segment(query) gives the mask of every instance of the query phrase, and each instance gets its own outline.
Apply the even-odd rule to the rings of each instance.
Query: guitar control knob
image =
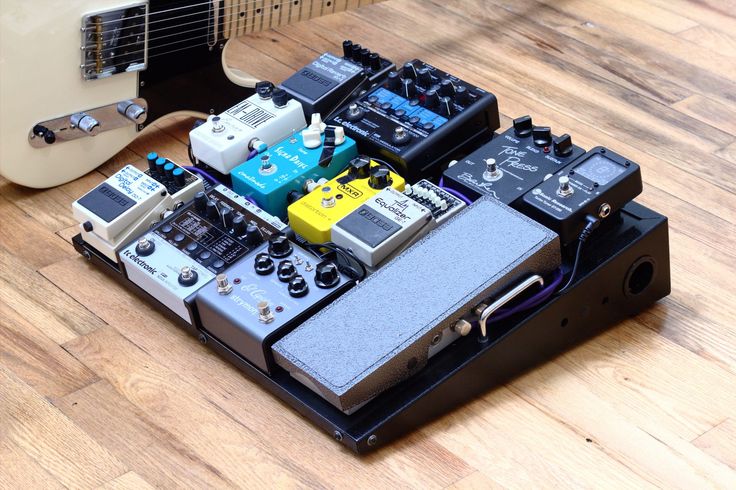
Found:
[[[131,100],[126,100],[118,103],[117,108],[118,113],[122,115],[131,121],[137,124],[144,122],[147,116],[147,110],[140,105],[135,103]]]
[[[539,147],[547,147],[551,145],[552,141],[552,135],[550,127],[543,127],[537,126],[532,129],[532,134],[535,145]]]
[[[514,132],[516,136],[521,138],[529,136],[532,132],[533,127],[532,118],[527,115],[514,119],[513,122]]]
[[[434,108],[438,106],[440,98],[438,93],[436,89],[430,89],[425,92],[425,107],[430,108]]]
[[[292,262],[288,260],[284,260],[279,263],[277,269],[277,275],[278,279],[282,282],[289,282],[296,276],[297,272],[296,268]]]
[[[305,296],[309,290],[308,284],[304,277],[300,275],[296,275],[289,283],[288,287],[288,291],[291,296],[297,298]]]
[[[453,102],[452,98],[448,96],[440,97],[439,104],[439,113],[443,116],[448,118],[453,115],[454,111]]]
[[[573,145],[572,141],[571,136],[567,134],[563,134],[553,140],[554,154],[560,157],[566,157],[570,156],[573,152]]]
[[[283,258],[291,254],[293,250],[292,246],[290,242],[286,236],[282,234],[273,234],[269,239],[268,252],[272,257],[277,258]]]
[[[405,63],[402,70],[402,74],[404,79],[409,79],[413,81],[417,78],[417,72],[416,67],[410,62],[406,62],[408,63]]]
[[[406,79],[406,78],[402,80],[401,95],[408,99],[413,99],[416,94],[416,89],[415,82],[411,79]]]
[[[440,82],[440,94],[447,96],[454,96],[455,92],[455,87],[452,81],[446,78]]]
[[[214,201],[208,201],[206,204],[206,210],[205,214],[207,218],[213,221],[219,222],[220,214],[217,206]]]
[[[256,255],[254,265],[255,272],[260,275],[266,275],[271,274],[275,270],[275,266],[273,261],[270,256],[266,253],[260,253]]]
[[[321,262],[316,266],[315,273],[315,282],[318,287],[325,289],[331,288],[337,285],[340,281],[340,275],[337,266],[332,262]]]
[[[288,93],[284,90],[279,88],[275,88],[272,93],[272,100],[274,104],[277,108],[282,108],[286,106],[288,102]]]
[[[354,159],[350,161],[348,173],[352,180],[359,179],[364,179],[370,177],[370,160],[366,157],[361,157],[354,158]]]
[[[387,88],[390,90],[395,91],[401,88],[402,85],[400,75],[395,71],[390,71],[387,76]]]
[[[90,116],[85,113],[76,113],[71,116],[70,121],[71,125],[77,128],[85,133],[90,136],[94,136],[99,133],[101,127],[99,122],[94,118]]]
[[[417,70],[417,79],[416,81],[419,86],[426,88],[430,87],[432,83],[432,77],[429,68],[423,67]]]
[[[204,192],[200,191],[195,194],[194,198],[194,202],[195,210],[200,214],[206,213],[208,199]]]
[[[380,190],[385,188],[392,184],[392,180],[390,174],[390,172],[387,168],[382,166],[381,166],[371,168],[371,174],[369,180],[369,186],[374,189]]]

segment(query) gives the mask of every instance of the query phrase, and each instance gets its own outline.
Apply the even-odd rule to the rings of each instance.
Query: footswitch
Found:
[[[270,374],[275,366],[271,352],[272,344],[299,325],[321,307],[331,302],[351,287],[353,283],[339,271],[335,263],[328,261],[323,261],[290,241],[284,235],[274,235],[253,254],[240,260],[224,274],[218,275],[216,280],[199,290],[194,299],[201,327],[251,363]]]
[[[287,215],[287,206],[307,193],[305,186],[309,181],[315,182],[321,179],[330,180],[347,168],[349,162],[357,156],[356,142],[345,135],[342,127],[325,126],[321,122],[319,113],[312,114],[312,124],[301,133],[280,142],[234,169],[231,174],[233,188],[236,192],[254,199],[258,206],[274,216],[285,219]]]
[[[73,216],[79,221],[83,239],[111,260],[117,262],[117,252],[131,240],[174,209],[193,198],[196,193],[204,190],[203,182],[200,178],[167,159],[161,157],[151,152],[148,156],[149,170],[144,172],[131,165],[127,165],[76,201],[72,204]]]
[[[400,191],[404,190],[405,182],[402,177],[392,172],[386,167],[360,155],[351,161],[347,170],[335,178],[320,186],[288,207],[288,215],[291,228],[309,242],[316,243],[328,242],[331,238],[331,229],[334,224],[386,187],[391,187]]]
[[[428,208],[436,225],[441,224],[464,208],[467,205],[460,199],[427,180],[423,179],[412,185],[407,184],[403,193],[416,202]]]
[[[314,113],[329,114],[351,97],[352,93],[361,88],[368,89],[375,80],[379,80],[386,77],[387,73],[396,67],[393,63],[349,40],[343,43],[343,58],[329,53],[323,54],[280,84],[280,88],[284,89],[290,96],[301,103],[307,119]]]
[[[205,123],[192,130],[189,135],[192,153],[197,159],[223,174],[229,174],[232,169],[248,159],[249,154],[262,150],[282,140],[305,127],[306,123],[301,104],[297,101],[289,98],[288,94],[282,89],[274,89],[270,82],[258,82],[257,93],[246,99],[219,115],[209,117]]]
[[[519,207],[524,213],[558,233],[563,244],[567,244],[576,240],[587,224],[586,216],[602,219],[607,218],[641,193],[642,189],[640,166],[604,147],[596,147],[571,165],[559,171],[551,178],[536,187],[525,195]]]
[[[369,154],[380,155],[395,164],[398,171],[411,182],[416,181],[433,173],[439,173],[439,165],[450,160],[456,153],[467,151],[472,146],[489,139],[499,125],[498,105],[494,95],[467,83],[422,61],[415,60],[405,64],[400,75],[396,72],[389,73],[385,82],[341,108],[329,122],[343,125],[347,134],[355,139],[361,152]]]
[[[331,232],[332,242],[351,250],[360,261],[369,266],[375,267],[400,246],[420,233],[429,231],[433,225],[431,211],[393,188],[388,187],[372,197],[334,225]]]
[[[582,155],[585,150],[573,144],[570,135],[554,136],[549,127],[534,126],[531,117],[525,116],[513,120],[513,127],[495,137],[488,143],[448,168],[444,173],[444,185],[458,191],[473,201],[483,195],[490,195],[504,203],[510,205],[518,200],[528,191],[543,181],[545,177],[556,172]]]
[[[288,227],[278,219],[269,215],[234,192],[221,185],[206,193],[202,192],[196,194],[193,200],[137,240],[121,250],[119,256],[125,274],[129,279],[188,322],[192,321],[184,299],[259,246],[271,235],[288,231]]]
[[[515,286],[532,275],[546,275],[561,265],[558,235],[494,199],[485,196],[382,267],[336,301],[326,307],[274,345],[273,350],[276,362],[293,376],[344,412],[350,413],[378,394],[422,369],[437,345],[448,345],[464,331],[453,327],[457,322],[473,312],[480,303]]]

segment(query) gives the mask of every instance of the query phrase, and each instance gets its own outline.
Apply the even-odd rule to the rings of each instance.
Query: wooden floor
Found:
[[[70,202],[122,166],[153,150],[185,163],[185,143],[190,120],[176,120],[141,138],[102,167],[75,182],[47,191],[31,191],[0,180],[0,487],[282,487],[571,487],[736,487],[736,105],[736,3],[732,0],[560,0],[428,1],[393,0],[352,13],[331,16],[233,43],[230,63],[277,82],[324,50],[338,51],[343,38],[352,38],[401,63],[416,56],[497,94],[505,128],[512,117],[528,114],[587,148],[603,144],[641,164],[646,188],[638,201],[670,216],[673,293],[643,314],[366,458],[357,458],[92,267],[73,251],[68,239],[76,232]]]

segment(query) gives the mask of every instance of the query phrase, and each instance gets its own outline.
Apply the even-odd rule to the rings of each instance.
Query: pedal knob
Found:
[[[181,268],[180,273],[178,277],[178,282],[182,285],[186,287],[194,285],[198,279],[198,275],[196,271],[190,267],[186,266]]]
[[[402,126],[397,126],[394,131],[392,135],[392,141],[398,145],[402,145],[408,143],[411,138],[411,134]]]
[[[406,78],[402,80],[402,84],[401,95],[407,99],[411,99],[415,98],[416,94],[416,88],[414,80]]]
[[[309,128],[302,131],[303,146],[308,149],[313,149],[318,148],[322,144],[320,132],[318,129],[316,130]]]
[[[344,128],[341,126],[335,126],[334,129],[334,142],[335,146],[338,146],[344,143],[345,139],[345,135]]]
[[[275,266],[273,261],[270,256],[266,253],[260,253],[255,257],[254,268],[257,274],[262,275],[266,275],[271,274],[275,270]]]
[[[178,188],[184,187],[186,183],[186,175],[183,169],[177,166],[172,172],[174,183]]]
[[[417,79],[416,81],[419,86],[426,88],[430,87],[432,83],[432,78],[430,70],[427,67],[423,67],[417,70]]]
[[[234,215],[231,208],[223,206],[221,213],[221,218],[224,225],[226,229],[230,229],[233,225]]]
[[[371,52],[368,48],[363,48],[360,52],[360,63],[362,66],[367,67],[370,65],[370,58]]]
[[[439,113],[445,117],[449,117],[452,116],[454,111],[453,102],[452,98],[448,96],[440,97],[439,104]]]
[[[371,169],[371,174],[369,180],[369,186],[374,189],[380,190],[385,188],[391,185],[392,181],[389,170],[385,167],[379,166]]]
[[[284,260],[279,263],[277,269],[277,276],[280,281],[285,282],[289,282],[296,276],[297,272],[296,268],[292,262],[288,260]]]
[[[562,157],[567,157],[573,153],[573,146],[571,136],[567,134],[564,134],[554,139],[553,143],[555,155]]]
[[[332,262],[321,262],[316,266],[315,273],[315,282],[318,287],[325,289],[331,288],[337,285],[340,281],[340,275],[337,266]]]
[[[351,40],[344,40],[342,44],[343,50],[343,57],[346,58],[351,58],[352,54],[352,46],[353,44]]]
[[[287,256],[291,254],[293,250],[292,246],[290,242],[286,236],[282,234],[273,234],[269,239],[268,252],[271,257],[278,258],[282,258]]]
[[[387,85],[388,89],[394,91],[398,90],[401,86],[401,79],[399,75],[396,71],[390,71],[387,76]]]
[[[402,74],[404,79],[408,79],[414,81],[417,77],[417,72],[416,67],[410,62],[406,62],[408,63],[405,63],[402,70]]]
[[[284,89],[277,88],[272,91],[272,100],[275,106],[279,108],[285,107],[288,103],[288,94]]]
[[[269,81],[258,81],[255,86],[256,92],[261,99],[267,99],[271,98],[274,88],[274,84]]]
[[[352,61],[353,61],[359,64],[361,60],[361,52],[363,48],[360,44],[353,44],[352,47],[351,57]]]
[[[153,176],[157,173],[156,162],[158,158],[158,154],[155,152],[151,152],[147,154],[147,160],[149,169],[149,173]]]
[[[239,215],[234,217],[232,221],[232,225],[233,233],[237,236],[242,236],[246,234],[247,224],[244,219],[242,215]]]
[[[149,240],[145,237],[138,238],[137,244],[135,248],[136,255],[145,257],[150,255],[154,252],[155,248],[155,243]]]
[[[309,291],[309,287],[307,282],[304,277],[300,275],[296,275],[288,284],[288,290],[289,294],[293,297],[298,298],[305,296]]]
[[[90,136],[94,136],[99,133],[101,128],[99,122],[94,118],[85,113],[77,113],[70,116],[70,121],[71,125],[77,128],[85,133]]]
[[[220,214],[217,206],[214,201],[208,201],[206,205],[206,211],[205,213],[207,218],[213,221],[219,222]]]
[[[147,116],[147,112],[145,108],[137,104],[130,100],[127,100],[122,102],[118,103],[117,108],[118,113],[124,116],[124,117],[137,124],[144,122]]]
[[[440,82],[440,94],[445,96],[449,96],[451,97],[455,95],[456,88],[451,80],[446,78]]]
[[[194,206],[196,211],[200,214],[202,214],[206,212],[208,200],[207,197],[203,191],[200,191],[195,194],[194,199]]]
[[[465,86],[460,86],[456,88],[455,97],[455,103],[462,105],[467,103],[469,99],[469,92]]]
[[[366,157],[359,156],[350,161],[348,173],[352,180],[370,178],[370,160]]]
[[[535,126],[532,130],[532,134],[535,146],[542,147],[547,147],[551,145],[552,141],[552,135],[550,127]]]
[[[436,89],[430,89],[425,92],[425,101],[424,105],[428,108],[434,108],[438,106],[440,98],[438,93]]]
[[[521,138],[529,136],[532,132],[533,127],[532,118],[527,115],[514,119],[513,122],[514,132],[516,136]]]
[[[374,71],[379,71],[381,68],[381,60],[380,56],[376,53],[371,53],[369,57],[369,68]]]

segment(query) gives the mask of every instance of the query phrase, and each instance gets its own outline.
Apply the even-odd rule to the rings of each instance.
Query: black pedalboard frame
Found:
[[[94,264],[151,304],[258,383],[339,442],[357,453],[367,453],[477,397],[497,386],[640,312],[670,293],[669,240],[667,218],[635,202],[630,202],[609,225],[586,241],[576,282],[562,294],[554,297],[537,308],[491,325],[488,340],[481,343],[477,329],[433,357],[425,368],[410,378],[381,394],[351,415],[347,416],[281,369],[269,376],[211,336],[184,321],[143,290],[125,278],[118,267],[76,235],[72,240],[76,250]]]

